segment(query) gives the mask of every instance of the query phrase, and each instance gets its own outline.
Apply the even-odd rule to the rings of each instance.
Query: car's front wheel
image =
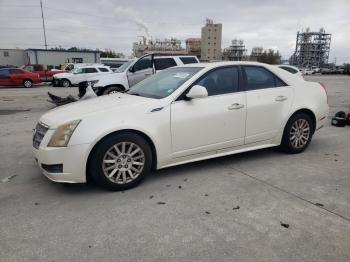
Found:
[[[286,152],[294,154],[299,153],[305,150],[311,141],[313,133],[313,122],[309,115],[302,113],[297,113],[291,117],[287,123],[284,131],[281,145],[281,149]]]
[[[62,87],[69,87],[71,84],[69,80],[67,79],[62,79],[61,82]]]
[[[125,190],[137,186],[149,172],[151,168],[152,159],[152,155],[150,147],[146,140],[137,134],[131,133],[119,133],[121,134],[112,135],[106,138],[95,147],[89,158],[88,169],[89,174],[95,182],[104,187],[111,190]]]
[[[27,79],[23,81],[23,86],[26,88],[31,88],[33,85],[32,81],[28,79]]]
[[[116,93],[124,91],[124,89],[122,87],[118,86],[113,86],[106,88],[104,92],[103,93],[104,95]]]

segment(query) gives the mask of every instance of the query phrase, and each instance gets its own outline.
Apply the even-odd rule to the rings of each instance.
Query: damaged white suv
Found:
[[[148,54],[136,59],[127,62],[118,68],[114,73],[107,75],[102,75],[90,77],[87,81],[91,83],[94,91],[98,96],[118,92],[125,91],[134,85],[150,76],[163,70],[171,67],[194,63],[197,64],[200,62],[196,56],[183,55],[171,56],[158,56],[154,54]],[[86,88],[87,82],[83,82],[78,85]]]

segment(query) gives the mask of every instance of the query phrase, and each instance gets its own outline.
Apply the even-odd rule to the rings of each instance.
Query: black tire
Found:
[[[109,136],[96,145],[89,158],[87,168],[88,175],[99,185],[109,190],[117,191],[130,189],[138,185],[151,170],[152,162],[152,152],[150,146],[144,138],[134,133],[127,132]],[[125,156],[123,154],[119,154],[115,151],[112,151],[119,158],[112,158],[115,164],[111,164],[106,168],[112,167],[112,173],[114,169],[118,169],[111,178],[107,178],[106,170],[104,169],[106,160],[107,152],[111,152],[116,145],[122,150],[119,145],[124,142],[133,144],[139,147],[140,151],[136,154],[141,154],[141,160],[137,160],[145,163],[143,167],[134,180],[128,175],[127,171],[119,171],[120,165],[123,169],[123,165],[128,163],[116,163]],[[125,183],[121,181],[117,182],[111,180],[116,180],[119,176],[123,176],[118,179],[122,179],[124,178],[124,174],[128,176],[131,180]],[[132,161],[131,167],[135,161],[135,160]]]
[[[294,154],[303,152],[308,146],[312,139],[314,129],[313,122],[310,116],[304,113],[297,113],[291,117],[288,121],[285,127],[283,135],[281,144],[280,146],[281,150],[287,153]],[[295,126],[299,123],[305,123],[305,129],[303,126],[303,131],[296,131]],[[305,133],[308,128],[309,132],[305,140],[306,134]],[[301,140],[297,139],[296,136],[298,137],[302,136]],[[300,144],[294,140],[301,141]],[[300,132],[296,135],[295,132]]]
[[[32,81],[30,79],[27,79],[23,80],[23,86],[26,88],[31,88],[33,85]]]
[[[67,79],[62,79],[60,82],[62,87],[70,87],[71,86],[71,82]]]
[[[106,88],[103,93],[103,95],[105,95],[113,93],[120,92],[124,91],[124,88],[120,86],[113,86]]]

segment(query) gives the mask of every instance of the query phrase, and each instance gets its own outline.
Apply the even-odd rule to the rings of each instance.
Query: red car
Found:
[[[68,71],[62,70],[51,70],[53,71],[47,70],[47,69],[45,65],[39,64],[30,64],[22,67],[21,68],[30,72],[39,74],[40,76],[41,81],[46,82],[52,81],[53,79],[53,75],[60,73],[65,73]]]
[[[7,68],[3,69],[0,69],[0,86],[23,86],[27,88],[33,87],[31,86],[34,84],[42,83],[41,82],[39,74],[30,72],[22,69],[16,68]]]

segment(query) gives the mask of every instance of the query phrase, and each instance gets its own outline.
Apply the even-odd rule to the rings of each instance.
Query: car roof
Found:
[[[265,66],[270,67],[271,65],[263,63],[258,62],[244,61],[224,61],[220,62],[217,62],[203,63],[187,64],[180,67],[199,67],[197,66],[208,68],[213,68],[221,66],[238,65],[250,65],[261,66]]]
[[[189,64],[177,66],[178,67],[187,68],[192,67],[200,67],[203,69],[201,70],[209,71],[209,70],[224,66],[232,66],[236,65],[237,66],[241,65],[248,66],[257,66],[264,67],[269,70],[276,74],[279,77],[288,84],[291,85],[298,82],[303,81],[305,81],[300,78],[275,65],[272,65],[264,63],[247,61],[226,61],[222,62],[203,63]]]

